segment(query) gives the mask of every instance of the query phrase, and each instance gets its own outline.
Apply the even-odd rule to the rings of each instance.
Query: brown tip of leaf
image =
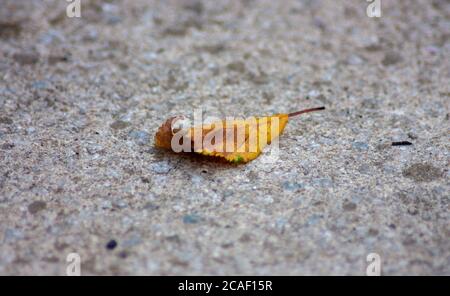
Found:
[[[321,107],[319,107],[307,109],[291,113],[288,114],[289,117],[291,117],[299,115],[305,113],[313,112],[314,111],[325,110],[325,107],[323,106]]]
[[[155,135],[155,143],[157,147],[165,148],[169,149],[171,148],[172,132],[172,127],[173,121],[177,119],[179,117],[171,117],[164,122],[162,126],[160,126],[156,134]]]

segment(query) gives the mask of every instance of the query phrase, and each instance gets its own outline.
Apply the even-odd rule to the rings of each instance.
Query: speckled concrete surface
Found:
[[[65,275],[67,253],[80,253],[82,274],[221,275],[241,274],[276,275],[365,275],[367,253],[376,252],[381,256],[383,275],[450,274],[449,160],[450,42],[450,14],[448,1],[382,1],[382,18],[366,17],[367,1],[207,1],[81,1],[81,20],[65,17],[66,1],[24,1],[0,0],[0,274],[36,274]],[[280,140],[281,158],[268,164],[259,159],[242,166],[224,165],[159,151],[153,148],[153,134],[166,117],[202,108],[207,115],[244,116],[288,112],[324,104],[328,110],[292,120]],[[392,141],[410,141],[412,146],[391,146]]]

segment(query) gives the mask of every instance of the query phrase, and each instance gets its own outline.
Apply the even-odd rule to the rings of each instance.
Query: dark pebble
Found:
[[[35,214],[45,209],[47,205],[46,204],[44,201],[36,201],[29,204],[28,209],[28,210],[31,214]]]
[[[117,246],[117,242],[114,240],[110,240],[106,245],[106,249],[111,250],[115,249]]]
[[[400,141],[398,142],[392,142],[392,146],[407,146],[412,145],[412,143],[408,141]]]

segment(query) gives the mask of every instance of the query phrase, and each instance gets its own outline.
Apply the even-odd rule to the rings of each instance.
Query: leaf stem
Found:
[[[288,114],[289,117],[291,117],[299,115],[305,113],[313,112],[314,111],[325,110],[325,107],[321,106],[323,107],[319,107],[307,109],[291,113]]]

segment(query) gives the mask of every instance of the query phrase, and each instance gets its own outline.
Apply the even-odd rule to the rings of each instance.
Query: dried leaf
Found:
[[[259,117],[255,117],[244,120],[223,120],[192,127],[185,127],[186,120],[181,116],[169,118],[158,130],[155,136],[155,146],[167,149],[177,152],[192,152],[208,156],[221,158],[233,163],[245,163],[257,158],[265,147],[280,136],[290,118],[301,114],[326,109],[323,107],[319,107],[300,111],[288,114],[276,114],[272,116]]]

